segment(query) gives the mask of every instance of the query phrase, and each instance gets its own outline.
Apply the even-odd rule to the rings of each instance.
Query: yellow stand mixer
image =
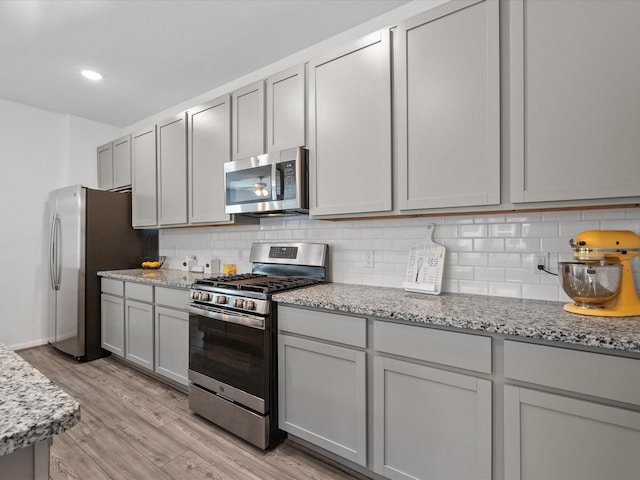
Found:
[[[564,306],[564,310],[579,314],[599,316],[631,316],[640,315],[640,300],[637,295],[629,260],[640,253],[640,236],[631,231],[619,230],[604,231],[590,230],[581,233],[569,242],[574,251],[574,257],[578,262],[559,262],[564,290],[576,303],[569,303]],[[599,280],[598,275],[603,275],[604,283]]]

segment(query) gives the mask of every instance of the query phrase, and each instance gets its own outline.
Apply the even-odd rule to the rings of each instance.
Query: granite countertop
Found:
[[[189,289],[194,282],[205,277],[204,273],[187,272],[180,270],[159,268],[161,269],[133,269],[104,271],[98,272],[98,276],[126,281],[130,281],[151,284],[153,285]],[[205,276],[210,276],[213,274],[208,274]]]
[[[69,429],[80,421],[80,406],[75,400],[14,352],[0,344],[0,456],[8,454],[20,449],[37,443]]]
[[[581,315],[566,312],[562,309],[563,303],[557,302],[475,295],[453,294],[430,295],[406,292],[402,289],[333,283],[321,285],[278,293],[273,296],[274,300],[281,303],[343,312],[386,319],[473,330],[576,345],[604,349],[610,353],[623,352],[640,353],[640,317],[600,317]]]

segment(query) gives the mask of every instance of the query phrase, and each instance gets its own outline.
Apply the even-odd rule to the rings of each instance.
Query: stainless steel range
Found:
[[[277,317],[271,299],[273,293],[320,283],[326,279],[328,246],[324,244],[300,243],[273,244],[261,243],[252,245],[250,257],[252,273],[205,278],[194,283],[191,290],[191,301],[186,308],[191,312],[189,323],[189,407],[196,413],[263,449],[275,446],[285,434],[277,428]]]

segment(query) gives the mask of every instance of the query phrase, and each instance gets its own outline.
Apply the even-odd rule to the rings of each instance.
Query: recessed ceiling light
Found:
[[[98,72],[90,70],[84,70],[80,73],[86,78],[92,80],[100,80],[104,78],[104,77],[105,76]]]

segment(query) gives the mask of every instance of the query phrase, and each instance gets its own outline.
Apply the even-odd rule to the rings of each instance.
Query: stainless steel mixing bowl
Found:
[[[609,264],[603,265],[590,263],[572,262],[558,262],[563,289],[576,305],[587,308],[600,308],[615,297],[621,290],[622,266]]]

